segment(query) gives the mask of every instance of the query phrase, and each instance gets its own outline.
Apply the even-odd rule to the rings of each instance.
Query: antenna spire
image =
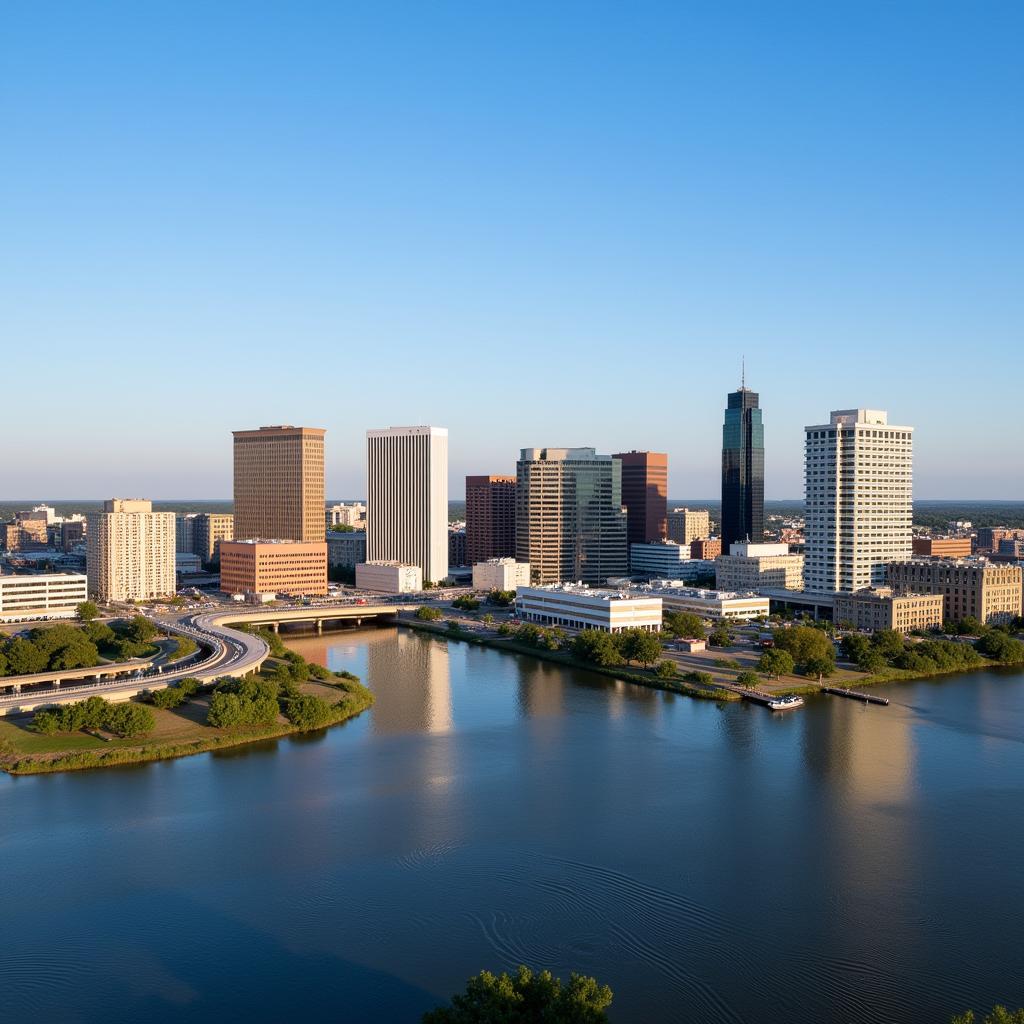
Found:
[[[741,390],[745,390],[745,354],[741,356]]]

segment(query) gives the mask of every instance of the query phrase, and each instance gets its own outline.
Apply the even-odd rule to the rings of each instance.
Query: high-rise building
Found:
[[[853,591],[885,584],[886,564],[911,558],[913,427],[889,425],[886,411],[854,409],[833,411],[829,423],[805,427],[805,590],[816,592]]]
[[[194,527],[194,541],[193,552],[198,555],[204,563],[219,562],[220,556],[220,545],[222,541],[234,539],[234,516],[229,513],[204,513],[197,516]]]
[[[268,426],[253,430],[234,431],[234,539],[277,539],[307,542],[324,542],[325,536],[324,429],[288,426]]]
[[[641,451],[631,451],[612,455],[621,463],[622,501],[627,510],[627,538],[629,544],[659,543],[667,538],[667,506],[668,456],[664,453]]]
[[[757,544],[764,538],[764,442],[762,416],[758,394],[742,385],[739,390],[729,394],[723,429],[721,538],[723,549],[727,551],[732,543],[749,541]]]
[[[102,601],[141,601],[175,594],[175,515],[171,512],[153,513],[151,501],[139,499],[112,499],[104,502],[103,511],[89,513],[87,519],[87,565],[88,587],[90,594]]]
[[[515,553],[515,511],[516,477],[506,475],[476,475],[466,477],[466,561],[470,566],[492,559],[513,557]]]
[[[424,582],[440,582],[448,576],[448,435],[447,429],[428,426],[411,426],[367,431],[367,562],[393,561],[421,567]]]
[[[566,581],[602,585],[609,577],[625,575],[628,566],[626,513],[622,506],[621,463],[610,455],[598,455],[593,448],[523,448],[517,466],[516,510],[517,560],[530,563],[534,581],[542,584]]]
[[[195,532],[196,522],[199,517],[199,513],[190,513],[188,514],[177,514],[175,523],[176,533],[176,551],[180,553],[195,553]]]
[[[706,510],[690,509],[686,507],[674,509],[667,513],[667,539],[673,540],[679,543],[688,545],[694,540],[707,538],[711,536],[710,513]]]

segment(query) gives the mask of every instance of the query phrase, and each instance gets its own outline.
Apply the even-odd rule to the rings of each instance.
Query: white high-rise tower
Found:
[[[441,582],[448,574],[448,429],[428,426],[412,426],[367,431],[367,508],[366,512],[367,562],[394,561],[421,567],[424,581]]]
[[[913,427],[889,425],[886,411],[855,409],[832,411],[829,423],[805,427],[805,589],[816,592],[853,591],[885,583],[886,563],[911,558]]]

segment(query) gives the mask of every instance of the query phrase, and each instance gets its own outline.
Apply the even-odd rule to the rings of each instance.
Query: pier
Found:
[[[862,701],[868,703],[884,706],[888,706],[889,702],[888,698],[878,696],[846,688],[838,687],[822,687],[822,692],[834,695]]]

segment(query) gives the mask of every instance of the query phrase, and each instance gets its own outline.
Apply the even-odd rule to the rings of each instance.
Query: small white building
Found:
[[[87,576],[83,574],[60,574],[52,573],[31,575],[0,575],[0,621],[18,621],[75,617],[77,605],[88,600],[87,587]]]
[[[530,582],[530,562],[518,562],[513,558],[495,558],[474,564],[472,571],[472,589],[491,591],[496,589],[505,591],[514,590],[521,586],[528,586]]]
[[[715,561],[691,558],[689,545],[685,545],[672,541],[649,543],[634,543],[630,545],[630,569],[632,573],[643,574],[675,580],[691,580],[703,575],[713,574],[715,570]]]
[[[358,563],[355,567],[357,588],[379,593],[397,594],[418,592],[423,589],[423,580],[422,569],[416,565],[410,565],[395,561],[375,561]]]
[[[647,595],[660,597],[666,611],[676,611],[691,612],[711,621],[749,621],[769,614],[769,599],[750,592],[728,592],[687,587],[682,580],[658,580],[644,585],[633,585],[628,589],[631,595]]]
[[[517,588],[516,611],[519,618],[539,624],[577,629],[596,629],[614,633],[627,629],[638,629],[655,632],[662,628],[662,602],[659,596],[633,594],[625,591],[594,589],[580,583],[558,583],[541,586],[524,586]]]
[[[195,573],[202,571],[202,560],[198,555],[189,552],[177,551],[175,557],[176,573],[180,574],[187,573]]]

